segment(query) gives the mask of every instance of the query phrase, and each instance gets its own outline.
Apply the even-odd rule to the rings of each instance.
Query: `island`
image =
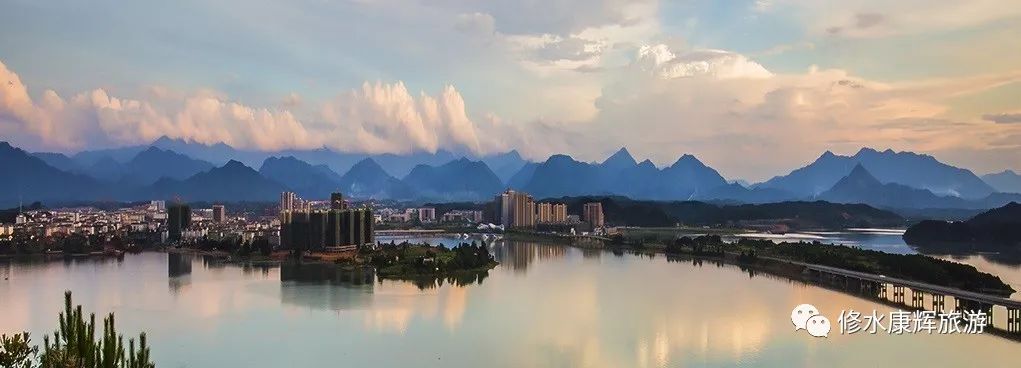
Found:
[[[902,237],[908,244],[928,250],[958,252],[989,251],[1006,251],[1021,252],[1021,204],[1012,202],[1002,207],[993,209],[979,214],[965,221],[944,221],[926,220],[917,223],[908,228]]]
[[[452,248],[448,248],[442,245],[433,246],[427,243],[414,244],[406,242],[398,243],[379,243],[375,249],[361,251],[355,262],[367,263],[375,267],[378,276],[382,278],[401,279],[414,279],[428,277],[443,277],[487,272],[498,264],[488,250],[485,241],[479,243],[474,241],[470,243],[462,243]]]

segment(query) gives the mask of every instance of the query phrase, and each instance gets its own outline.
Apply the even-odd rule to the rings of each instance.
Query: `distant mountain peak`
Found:
[[[173,143],[178,142],[183,142],[183,140],[179,140],[177,139],[171,138],[165,135],[163,135],[152,142],[151,145],[156,145]]]
[[[845,178],[850,178],[860,180],[866,180],[873,181],[879,183],[878,179],[876,179],[861,163],[857,163],[850,172]]]
[[[231,159],[221,168],[230,169],[237,169],[254,170],[247,166],[241,162],[233,159]]]
[[[853,156],[857,156],[856,157],[868,154],[877,154],[880,153],[876,150],[872,148],[868,147],[863,147]]]
[[[621,147],[618,151],[602,162],[602,166],[614,169],[621,169],[637,165],[637,162],[625,147]]]
[[[547,162],[573,162],[575,161],[571,156],[564,154],[554,154],[547,159]]]
[[[382,167],[371,157],[367,157],[359,161],[354,165],[353,165],[351,170],[354,170],[355,167],[362,169],[368,168],[377,169],[380,171],[384,171]]]
[[[706,165],[699,160],[694,156],[690,154],[684,154],[670,167],[678,167],[683,165],[688,166],[704,167]]]

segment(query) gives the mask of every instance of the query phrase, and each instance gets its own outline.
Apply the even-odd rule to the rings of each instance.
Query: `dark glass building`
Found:
[[[183,231],[189,228],[191,220],[191,212],[190,208],[187,204],[175,203],[167,207],[167,218],[168,240],[173,241],[177,241],[181,240]]]
[[[281,222],[281,228],[280,232],[282,248],[302,251],[307,250],[318,251],[333,248],[371,246],[374,242],[374,221],[371,209],[360,208],[356,209],[305,211],[283,211],[280,216]]]

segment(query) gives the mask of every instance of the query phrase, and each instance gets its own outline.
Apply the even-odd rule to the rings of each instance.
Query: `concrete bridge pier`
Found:
[[[905,295],[904,286],[894,285],[893,290],[893,301],[897,303],[903,304],[905,299]]]
[[[946,313],[945,306],[945,295],[939,294],[932,294],[932,308],[934,312],[941,313]]]
[[[979,301],[970,300],[962,298],[956,298],[956,304],[955,311],[960,313],[971,312],[985,312],[989,321],[991,321],[992,317],[993,305],[988,303],[984,303]]]
[[[912,289],[911,306],[914,308],[920,309],[924,307],[924,292],[917,290]]]
[[[1015,308],[1007,308],[1007,322],[1006,331],[1017,334],[1021,334],[1021,309]]]

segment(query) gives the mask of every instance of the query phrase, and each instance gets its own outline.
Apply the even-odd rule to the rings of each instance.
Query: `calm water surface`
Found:
[[[295,367],[316,365],[394,367],[676,367],[959,366],[1018,367],[1021,344],[990,335],[840,335],[835,331],[825,340],[792,330],[790,310],[799,303],[813,303],[834,322],[841,309],[888,312],[892,308],[846,294],[760,274],[752,275],[734,266],[614,254],[546,244],[499,241],[490,246],[501,263],[479,284],[458,286],[447,283],[423,290],[407,282],[376,281],[371,274],[336,273],[318,281],[281,281],[281,267],[247,268],[211,263],[197,257],[150,253],[126,256],[124,260],[0,264],[0,332],[31,331],[36,342],[54,328],[64,289],[73,290],[76,301],[92,311],[114,311],[121,332],[147,331],[159,367]]]

